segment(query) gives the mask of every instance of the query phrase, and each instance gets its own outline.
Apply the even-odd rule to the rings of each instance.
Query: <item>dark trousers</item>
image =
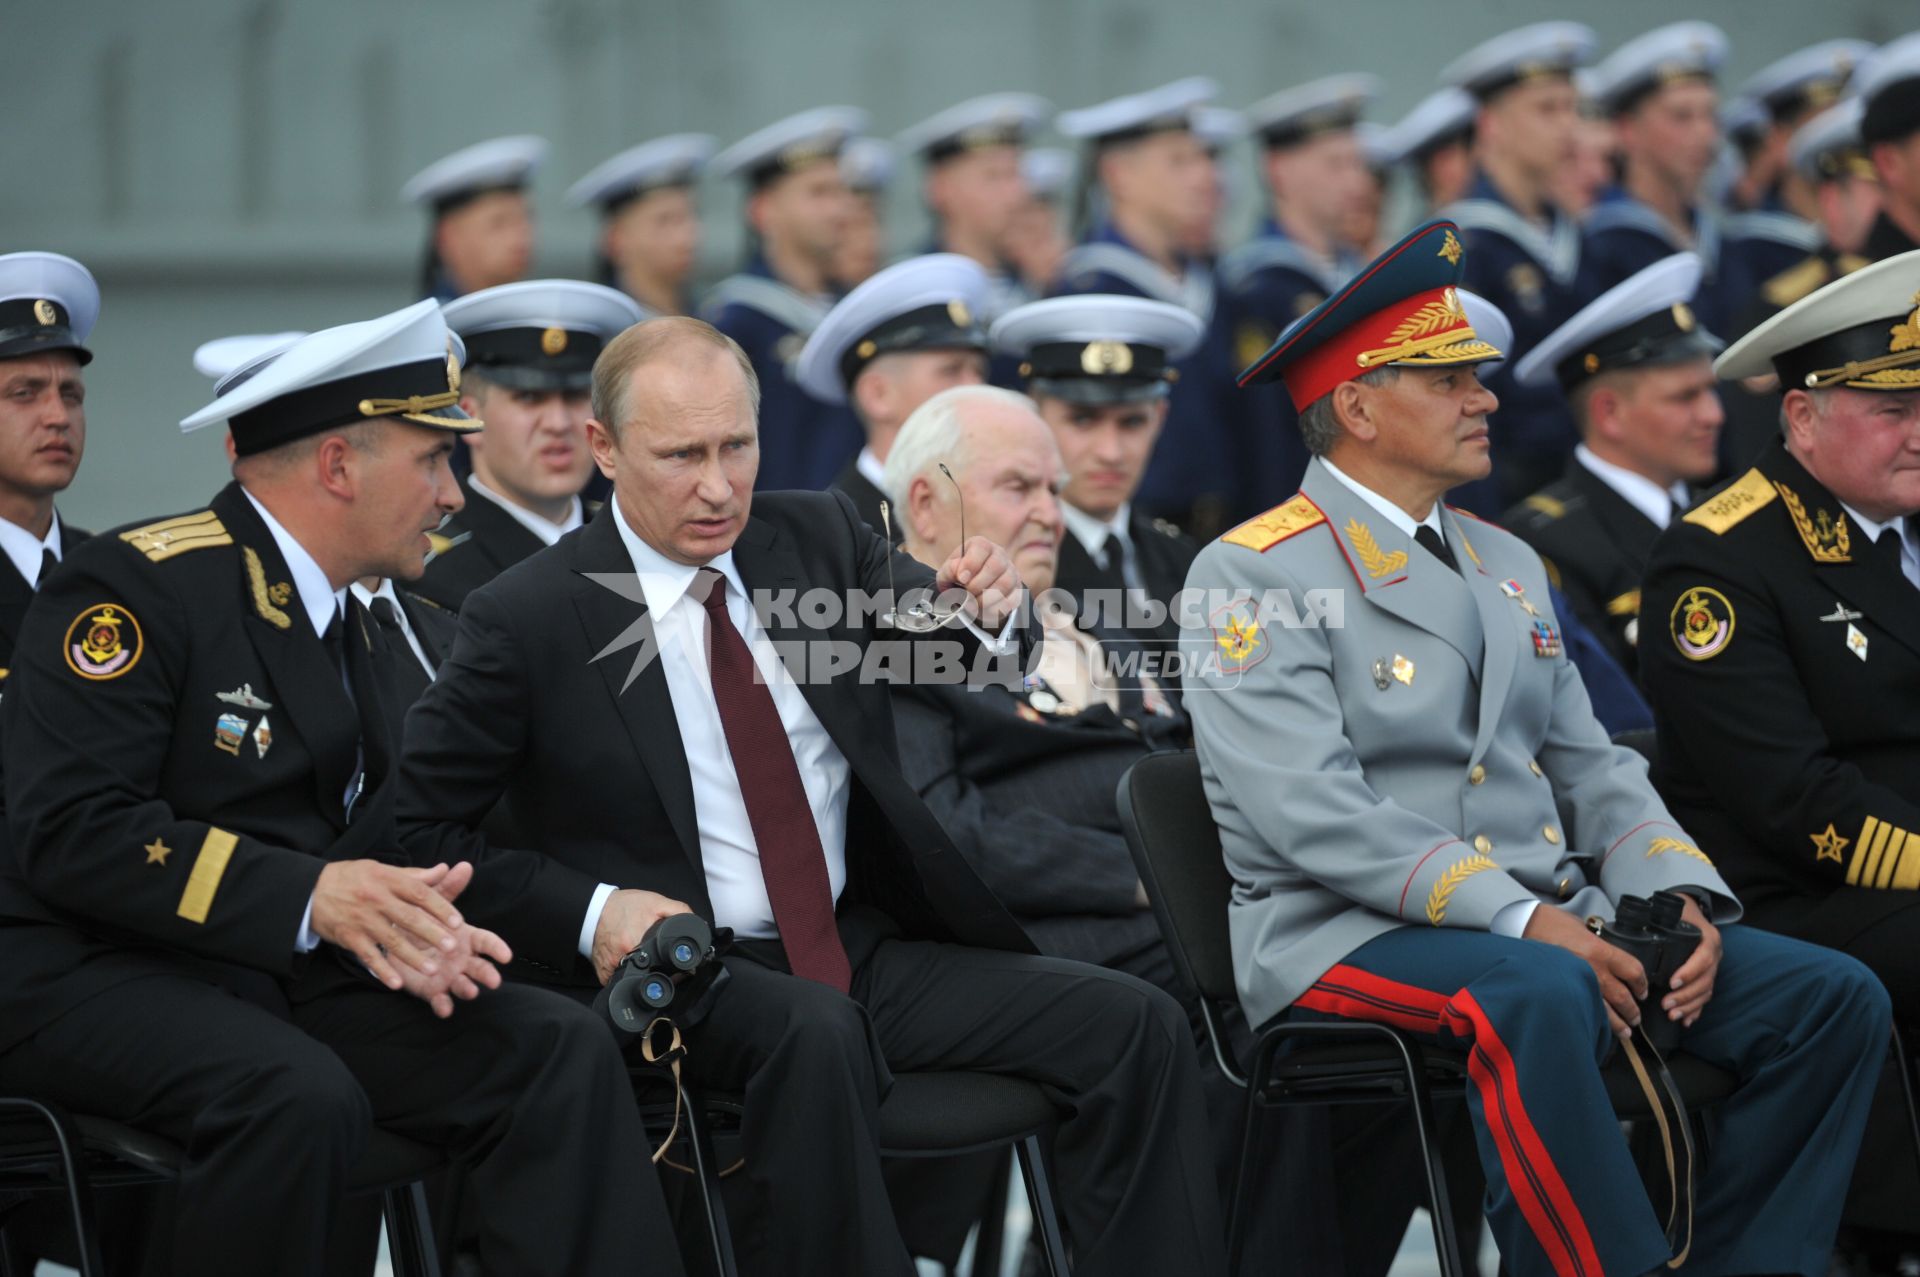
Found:
[[[1614,1046],[1594,977],[1586,962],[1559,948],[1477,932],[1406,928],[1375,939],[1347,956],[1297,1002],[1292,1015],[1385,1020],[1428,1040],[1470,1049],[1468,1100],[1488,1186],[1487,1219],[1507,1268],[1518,1277],[1646,1273],[1669,1259],[1665,1238],[1620,1132],[1598,1070]],[[1682,1041],[1685,1051],[1735,1074],[1739,1087],[1714,1113],[1712,1145],[1699,1174],[1690,1273],[1824,1273],[1891,1025],[1886,993],[1869,971],[1843,955],[1746,927],[1723,928],[1725,951],[1711,1003]]]
[[[725,960],[732,977],[706,1019],[688,1033],[687,1077],[701,1087],[745,1093],[741,1135],[752,1208],[736,1224],[744,1274],[856,1273],[876,1277],[915,1271],[894,1221],[878,1154],[878,1109],[896,1071],[976,1070],[1028,1077],[1044,1086],[1066,1115],[1052,1147],[1060,1205],[1079,1277],[1177,1272],[1202,1276],[1224,1272],[1222,1229],[1192,1038],[1183,1012],[1168,996],[1127,975],[1062,960],[893,938],[885,920],[858,908],[843,911],[842,931],[854,969],[850,995],[789,975],[778,943],[742,941]]]
[[[510,983],[439,1021],[425,1004],[339,968],[310,975],[296,994],[289,1022],[208,982],[157,970],[85,1002],[0,1056],[0,1089],[35,1094],[163,1136],[187,1150],[170,1217],[150,1244],[172,1257],[171,1270],[200,1277],[318,1274],[348,1175],[374,1124],[446,1152],[467,1167],[480,1209],[480,1252],[489,1272],[560,1275],[683,1272],[621,1058],[607,1028],[576,1003],[544,991]]]

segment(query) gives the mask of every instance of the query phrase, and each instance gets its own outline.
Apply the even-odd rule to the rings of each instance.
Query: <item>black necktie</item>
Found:
[[[1457,574],[1461,571],[1453,554],[1441,537],[1430,525],[1422,524],[1416,529],[1415,540],[1419,545]]]
[[[345,648],[345,614],[343,609],[337,607],[322,639],[328,661],[340,677],[342,687],[358,715],[359,699],[355,694],[354,684]],[[347,820],[352,821],[355,804],[364,786],[364,748],[356,732],[356,756],[349,785],[343,796]]]
[[[1124,547],[1117,532],[1109,531],[1101,545],[1101,553],[1104,561],[1100,568],[1101,583],[1109,588],[1125,588],[1124,561]]]
[[[43,548],[43,552],[39,572],[32,587],[37,591],[41,586],[45,584],[53,570],[57,567],[60,561],[58,557],[51,548]]]
[[[371,600],[369,609],[378,625],[379,650],[377,654],[379,667],[386,681],[385,687],[393,696],[393,706],[402,710],[412,704],[426,689],[432,680],[413,650],[397,609],[392,600],[380,594]]]
[[[1900,529],[1897,525],[1889,525],[1881,530],[1874,543],[1876,552],[1892,571],[1905,579],[1902,560],[1902,537]]]

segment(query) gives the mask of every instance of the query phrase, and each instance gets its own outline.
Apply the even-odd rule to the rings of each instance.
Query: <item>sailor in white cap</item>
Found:
[[[1725,146],[1715,172],[1709,179],[1715,198],[1726,207],[1737,209],[1757,207],[1779,177],[1778,163],[1768,145],[1771,121],[1766,106],[1752,97],[1741,95],[1723,101],[1720,115],[1721,131]]]
[[[865,430],[865,446],[833,480],[875,532],[889,531],[880,513],[883,468],[894,438],[909,415],[934,394],[953,386],[982,383],[986,379],[988,339],[982,316],[993,295],[989,275],[975,260],[958,254],[942,253],[909,258],[878,272],[838,302],[810,337],[794,366],[800,386],[822,402],[850,405]],[[897,543],[901,530],[896,523],[890,530]]]
[[[1320,304],[1350,276],[1361,262],[1349,237],[1352,221],[1368,195],[1369,173],[1355,133],[1360,116],[1377,96],[1380,83],[1375,75],[1352,73],[1326,77],[1276,93],[1246,111],[1260,148],[1260,169],[1270,200],[1258,234],[1223,258],[1220,274],[1236,316],[1236,359],[1242,365],[1252,363],[1269,348],[1282,329]],[[1281,480],[1286,487],[1298,476]]]
[[[467,360],[461,390],[461,407],[488,422],[488,431],[470,440],[471,473],[461,480],[465,506],[433,535],[434,551],[418,588],[422,596],[457,612],[470,591],[582,524],[588,512],[581,495],[595,471],[586,434],[593,363],[606,343],[648,314],[626,294],[604,286],[571,279],[523,281],[470,295],[444,306],[446,326],[466,343]]]
[[[892,145],[874,136],[851,139],[842,150],[840,165],[842,179],[851,197],[847,226],[834,255],[830,274],[839,289],[849,289],[871,277],[886,261],[885,204],[897,168]]]
[[[867,113],[851,106],[814,107],[768,126],[723,150],[709,166],[717,177],[739,176],[747,186],[745,208],[752,249],[742,270],[719,283],[702,302],[700,314],[744,349],[760,382],[759,489],[822,489],[860,448],[862,433],[850,410],[811,399],[790,376],[791,362],[834,302],[838,285],[831,274],[840,242],[847,233],[851,204],[839,163],[846,144],[866,129]]]
[[[432,526],[462,500],[447,463],[454,433],[480,428],[458,408],[459,366],[437,304],[425,300],[392,314],[311,334],[181,423],[185,431],[227,425],[235,442],[234,480],[204,507],[84,542],[42,591],[23,628],[4,702],[8,817],[17,820],[0,891],[9,944],[0,990],[0,1084],[140,1126],[186,1150],[171,1206],[169,1271],[316,1272],[372,1125],[446,1150],[479,1200],[480,1250],[531,1274],[618,1271],[639,1245],[665,1273],[683,1271],[618,1046],[588,1007],[498,972],[513,956],[497,936],[464,920],[471,866],[408,867],[394,816],[400,751],[370,659],[376,626],[347,588],[356,578],[418,576]]]
[[[55,509],[56,497],[71,485],[81,464],[86,438],[84,367],[93,357],[86,345],[100,311],[100,295],[93,275],[77,261],[54,253],[28,251],[0,255],[0,552],[0,671],[11,666],[12,647],[26,609],[43,578],[88,534],[64,524]]]
[[[381,682],[382,704],[397,739],[406,710],[431,681],[451,647],[456,630],[456,615],[386,577],[369,577],[354,581],[348,588],[378,625],[368,631],[373,667]],[[205,342],[193,352],[195,370],[213,380],[216,399],[238,388],[309,334],[298,331],[232,335]],[[455,356],[464,364],[464,348],[455,336]]]
[[[1133,500],[1166,420],[1174,364],[1194,351],[1205,331],[1193,313],[1169,303],[1131,296],[1088,294],[1037,301],[1000,317],[991,330],[996,348],[1020,360],[1026,391],[1053,432],[1066,471],[1059,495],[1067,532],[1059,548],[1054,584],[1084,602],[1092,591],[1104,591],[1106,603],[1134,600],[1130,613],[1115,606],[1099,623],[1163,645],[1177,638],[1178,619],[1167,610],[1180,589],[1199,544],[1170,524],[1139,512]],[[1150,599],[1158,608],[1137,606]]]
[[[982,317],[985,321],[1028,298],[1023,287],[1008,269],[1007,237],[1024,196],[1020,157],[1031,138],[1053,118],[1052,104],[1030,93],[1006,92],[975,97],[944,110],[904,131],[897,140],[902,151],[920,158],[924,167],[922,196],[934,224],[927,251],[957,253],[973,259],[987,271],[994,287]]]
[[[1408,166],[1425,200],[1427,213],[1445,207],[1465,195],[1473,179],[1473,126],[1479,108],[1473,96],[1456,85],[1445,85],[1427,96],[1389,129],[1382,142],[1383,158],[1389,167]]]
[[[1243,510],[1254,511],[1269,490],[1278,491],[1280,465],[1266,454],[1274,443],[1272,432],[1244,428],[1248,403],[1234,388],[1235,357],[1231,314],[1211,264],[1184,251],[1193,224],[1210,215],[1217,195],[1217,169],[1195,127],[1197,110],[1211,103],[1216,87],[1204,77],[1193,77],[1058,116],[1057,128],[1088,146],[1084,181],[1097,186],[1105,212],[1063,262],[1056,291],[1062,294],[1124,294],[1167,302],[1190,310],[1207,329],[1201,344],[1178,365],[1165,430],[1135,499],[1147,516],[1164,518],[1198,535],[1211,535]]]
[[[1552,392],[1516,385],[1511,365],[1591,298],[1581,271],[1580,227],[1556,201],[1556,188],[1575,152],[1579,114],[1575,75],[1594,55],[1595,33],[1580,23],[1550,20],[1503,32],[1470,50],[1441,71],[1442,82],[1470,94],[1479,104],[1473,126],[1475,169],[1465,195],[1436,213],[1458,223],[1464,248],[1463,286],[1487,299],[1509,318],[1515,334],[1508,364],[1487,380],[1501,403],[1491,420],[1496,439],[1493,474],[1450,493],[1451,502],[1488,518],[1557,475],[1578,438],[1565,404]]]
[[[1787,157],[1791,139],[1797,128],[1838,101],[1856,67],[1874,50],[1871,42],[1835,38],[1804,48],[1768,65],[1742,85],[1742,94],[1764,105],[1769,121],[1764,144],[1750,165],[1773,175],[1757,192],[1753,206],[1722,219],[1727,253],[1741,258],[1741,268],[1752,282],[1762,283],[1804,260],[1822,244],[1815,186],[1799,174]]]
[[[1023,152],[1021,168],[1025,193],[1006,236],[1006,254],[1009,265],[1031,295],[1043,295],[1052,288],[1070,245],[1065,235],[1064,215],[1075,170],[1073,153],[1061,147],[1032,147]]]
[[[695,188],[717,142],[709,134],[683,133],[652,139],[609,158],[573,185],[565,196],[569,207],[595,206],[602,218],[597,248],[600,282],[620,289],[654,314],[683,314],[691,309],[686,291],[696,263],[701,236]]]
[[[1221,252],[1222,215],[1233,200],[1240,179],[1236,167],[1228,163],[1228,152],[1251,131],[1243,112],[1215,105],[1207,105],[1195,110],[1193,132],[1213,162],[1215,175],[1214,198],[1204,214],[1195,218],[1182,238],[1183,249],[1188,255],[1211,261],[1217,260]]]
[[[1579,117],[1573,130],[1573,149],[1570,157],[1549,187],[1551,199],[1560,210],[1576,220],[1582,219],[1616,181],[1619,144],[1613,121],[1601,108],[1593,93],[1597,77],[1594,68],[1584,67],[1574,71],[1573,82],[1578,99]]]
[[[1614,657],[1630,671],[1636,669],[1640,588],[1654,540],[1693,500],[1694,489],[1719,472],[1716,444],[1724,416],[1710,362],[1723,346],[1692,314],[1689,303],[1699,283],[1701,264],[1693,254],[1678,254],[1656,263],[1600,296],[1526,355],[1515,372],[1524,384],[1556,384],[1572,405],[1583,439],[1562,476],[1508,511],[1501,523],[1539,551],[1580,621],[1605,640]]]
[[[401,191],[401,201],[423,207],[432,219],[419,285],[421,295],[444,301],[476,290],[518,280],[526,275],[533,249],[533,214],[525,191],[550,148],[544,139],[530,134],[495,138],[463,149],[431,163],[407,181]]]
[[[1884,207],[1862,252],[1876,262],[1920,247],[1920,31],[1894,40],[1876,51],[1857,72],[1851,89],[1864,103],[1860,137],[1882,185]]]
[[[1920,320],[1914,300],[1920,252],[1864,267],[1802,299],[1728,347],[1715,368],[1727,380],[1772,373],[1785,389],[1781,430],[1742,476],[1693,510],[1657,543],[1642,598],[1642,673],[1654,703],[1662,742],[1655,776],[1673,811],[1742,896],[1750,923],[1839,949],[1870,966],[1891,994],[1896,1021],[1911,1022],[1920,1008],[1920,956],[1912,942],[1920,914],[1920,722],[1920,546]],[[1906,1151],[1890,1142],[1877,1157],[1871,1130],[1858,1179],[1898,1182]],[[1821,1190],[1837,1199],[1847,1175]]]
[[[1706,204],[1706,183],[1720,150],[1717,74],[1729,47],[1724,32],[1709,23],[1689,20],[1666,25],[1627,42],[1596,67],[1595,94],[1603,111],[1613,120],[1620,145],[1621,183],[1587,214],[1583,252],[1596,287],[1611,287],[1660,259],[1687,250],[1702,260],[1701,292],[1691,303],[1710,331],[1730,331],[1756,286],[1740,256],[1727,253],[1719,212]]]

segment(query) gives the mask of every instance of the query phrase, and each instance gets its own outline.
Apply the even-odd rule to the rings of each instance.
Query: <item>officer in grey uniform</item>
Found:
[[[1443,492],[1488,470],[1485,418],[1497,405],[1472,368],[1499,353],[1477,335],[1456,294],[1462,254],[1456,226],[1442,221],[1419,227],[1285,335],[1242,379],[1281,378],[1295,402],[1314,458],[1298,496],[1229,532],[1200,553],[1187,585],[1218,593],[1194,638],[1214,659],[1188,677],[1186,702],[1234,890],[1228,916],[1241,1002],[1254,1025],[1285,1015],[1380,1020],[1468,1053],[1468,1104],[1488,1185],[1486,1219],[1513,1274],[1644,1273],[1665,1264],[1690,1239],[1664,1234],[1622,1139],[1599,1070],[1620,1037],[1643,1054],[1642,1015],[1679,1021],[1685,1050],[1736,1075],[1691,1217],[1694,1262],[1719,1273],[1823,1272],[1890,1026],[1885,990],[1854,960],[1731,924],[1741,909],[1718,872],[1654,794],[1639,756],[1609,745],[1564,650],[1543,564],[1519,539],[1442,507]],[[1659,1004],[1651,1004],[1640,964],[1586,930],[1585,917],[1610,918],[1622,896],[1677,889],[1703,938]]]

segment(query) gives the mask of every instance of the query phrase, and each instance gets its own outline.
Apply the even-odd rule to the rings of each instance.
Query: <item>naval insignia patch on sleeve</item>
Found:
[[[83,610],[70,625],[63,642],[63,653],[70,669],[82,678],[92,681],[107,681],[124,675],[136,665],[143,652],[143,640],[138,622],[126,608],[117,604],[96,604]]]

